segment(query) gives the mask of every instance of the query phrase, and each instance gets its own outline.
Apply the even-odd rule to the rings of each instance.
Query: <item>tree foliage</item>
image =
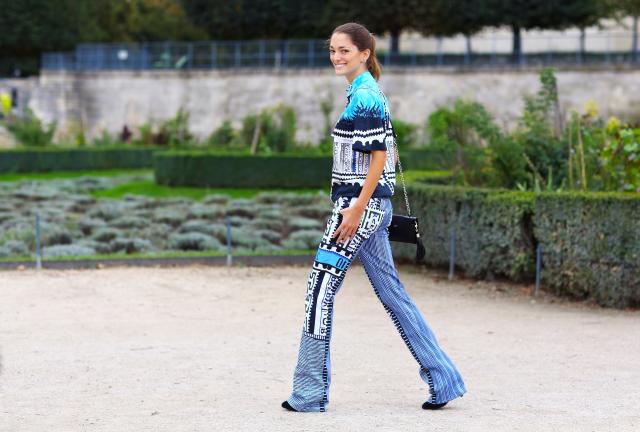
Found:
[[[582,28],[595,24],[606,12],[602,0],[484,0],[484,6],[491,12],[490,25],[497,26],[505,25],[511,27],[513,34],[513,52],[514,60],[519,60],[521,55],[521,31],[532,29],[562,29],[574,26]]]
[[[195,24],[204,28],[212,39],[241,39],[274,38],[282,39],[293,38],[305,38],[326,37],[329,30],[326,21],[325,6],[326,0],[306,0],[302,1],[282,0],[182,0],[185,9]]]
[[[354,21],[364,25],[372,32],[379,35],[387,33],[391,36],[391,52],[395,54],[399,51],[399,35],[404,30],[417,30],[424,34],[434,34],[435,25],[438,18],[434,12],[436,0],[408,0],[404,1],[392,0],[381,2],[374,0],[362,0],[358,2],[346,2],[342,0],[329,0],[328,5],[330,12],[327,19],[332,28],[343,23]]]

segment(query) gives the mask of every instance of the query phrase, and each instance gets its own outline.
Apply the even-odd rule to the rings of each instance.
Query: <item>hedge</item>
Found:
[[[425,262],[430,266],[448,267],[451,248],[451,233],[454,226],[456,230],[456,267],[467,276],[477,278],[505,277],[517,282],[533,282],[535,275],[535,251],[539,242],[542,248],[541,285],[558,295],[578,299],[592,299],[602,306],[625,307],[640,307],[640,195],[617,193],[535,193],[417,184],[412,184],[407,187],[413,213],[419,217],[421,231],[427,252]],[[394,251],[399,258],[410,259],[415,256],[415,246],[394,244]],[[394,199],[395,213],[405,213],[402,194],[395,194]]]
[[[400,149],[399,154],[403,169],[410,170],[435,170],[450,169],[454,164],[455,153],[451,152],[448,153],[442,150],[431,149],[425,148],[427,149]]]
[[[152,156],[156,149],[140,148],[99,148],[94,149],[47,149],[9,150],[0,152],[0,173],[46,172],[53,171],[70,171],[100,169],[146,168],[152,166]]]
[[[302,168],[305,175],[311,173],[313,178],[309,180],[309,187],[323,186],[327,184],[327,174],[331,169],[330,156],[303,155],[251,156],[247,154],[211,152],[206,153],[190,151],[174,152],[153,148],[112,147],[108,148],[65,149],[59,148],[29,149],[16,149],[0,151],[0,173],[14,173],[87,170],[103,169],[149,168],[154,166],[153,157],[155,152],[184,156],[189,155],[201,157],[232,157],[224,160],[233,163],[236,168],[242,160],[242,167],[255,167],[252,163],[262,165],[266,159],[268,166],[272,166],[282,173],[281,168],[291,162]],[[406,150],[401,153],[404,170],[435,170],[450,167],[449,158],[441,153],[423,149],[421,150]],[[163,173],[173,178],[177,174],[169,169],[165,159],[161,165]],[[447,183],[449,178],[447,174],[439,178],[434,177],[428,182]],[[193,181],[180,175],[179,181]],[[221,178],[216,178],[214,183],[219,183]],[[181,160],[180,164],[186,164],[186,160]],[[209,165],[205,171],[209,172]],[[320,165],[316,163],[321,160]],[[256,172],[252,170],[249,174]]]
[[[598,303],[606,306],[631,307],[640,305],[640,194],[601,193],[597,194],[575,193],[545,194],[538,197],[535,203],[536,222],[534,231],[543,248],[543,281],[553,292],[577,298],[594,298]]]
[[[418,216],[422,235],[426,250],[425,262],[430,266],[448,267],[451,250],[451,233],[454,226],[456,230],[456,264],[468,277],[478,278],[501,276],[517,281],[531,280],[535,271],[535,249],[532,232],[531,221],[534,194],[509,191],[498,191],[486,189],[414,184],[407,187],[413,214]],[[394,208],[397,213],[406,213],[402,194],[394,194]],[[407,246],[396,250],[403,259],[415,255],[415,247]]]
[[[155,179],[158,184],[174,186],[223,187],[239,187],[320,188],[329,186],[332,167],[332,158],[327,156],[277,155],[257,155],[253,156],[215,153],[189,152],[161,152],[154,156]]]

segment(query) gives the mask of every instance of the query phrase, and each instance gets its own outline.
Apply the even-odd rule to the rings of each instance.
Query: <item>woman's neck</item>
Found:
[[[349,84],[352,84],[355,79],[356,78],[361,74],[367,71],[367,68],[363,66],[364,67],[359,68],[354,74],[350,76],[346,76],[346,78]]]

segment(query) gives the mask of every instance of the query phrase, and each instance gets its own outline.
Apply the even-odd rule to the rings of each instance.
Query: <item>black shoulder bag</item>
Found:
[[[407,192],[401,163],[397,145],[396,135],[392,128],[393,137],[394,137],[393,143],[395,155],[398,163],[407,212],[407,215],[393,214],[391,223],[388,229],[390,241],[409,243],[417,245],[416,254],[416,263],[422,261],[425,255],[425,249],[419,233],[418,218],[411,215],[410,206]],[[386,106],[385,101],[385,117],[389,115]],[[388,117],[385,120],[385,133],[386,131]]]

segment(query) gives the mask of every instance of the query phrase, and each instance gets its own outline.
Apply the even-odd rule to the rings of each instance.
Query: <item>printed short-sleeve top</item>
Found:
[[[333,161],[331,199],[334,203],[339,197],[357,197],[361,193],[371,160],[371,150],[386,150],[386,161],[383,172],[371,198],[391,197],[394,191],[395,181],[394,145],[393,134],[387,98],[379,88],[377,83],[369,71],[365,71],[356,77],[347,89],[347,104],[332,132],[333,142]]]

